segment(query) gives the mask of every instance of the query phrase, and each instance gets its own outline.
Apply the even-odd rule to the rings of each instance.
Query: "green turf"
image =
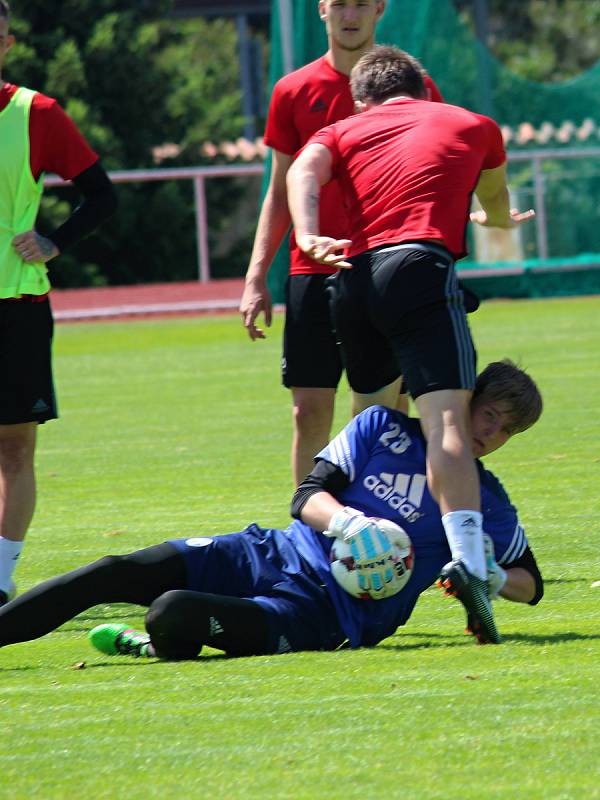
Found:
[[[464,634],[461,607],[432,589],[425,593],[407,627],[375,649],[228,660],[211,650],[197,663],[165,663],[104,656],[90,649],[85,633],[101,621],[115,620],[141,625],[143,609],[124,606],[95,607],[40,641],[4,648],[0,653],[0,798],[222,798],[226,800],[384,797],[414,800],[436,798],[580,800],[600,797],[599,740],[600,589],[590,585],[600,578],[600,411],[600,298],[486,303],[472,319],[481,364],[508,354],[529,368],[544,392],[546,408],[540,423],[487,460],[514,497],[546,578],[546,597],[535,609],[499,601],[496,615],[506,643],[500,647],[477,647]],[[272,526],[286,525],[291,488],[289,469],[289,397],[279,384],[280,317],[265,342],[250,343],[233,317],[59,326],[55,357],[62,419],[41,428],[38,460],[39,506],[18,573],[19,589],[110,552],[121,553],[177,535],[224,533],[253,521]],[[340,393],[335,427],[341,427],[349,410],[345,388]]]

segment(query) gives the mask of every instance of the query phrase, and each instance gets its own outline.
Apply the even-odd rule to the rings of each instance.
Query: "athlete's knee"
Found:
[[[170,590],[159,596],[151,605],[145,617],[145,626],[157,654],[161,659],[176,660],[192,659],[196,657],[202,648],[202,643],[186,641],[183,607],[185,598],[188,593],[184,590]]]
[[[104,578],[115,583],[122,578],[128,578],[132,577],[130,567],[127,561],[127,557],[123,555],[107,555],[90,564],[86,570],[95,574],[102,574]]]
[[[159,596],[151,605],[146,615],[145,621],[148,632],[152,635],[152,630],[160,630],[165,631],[174,628],[180,618],[180,614],[183,598],[186,594],[185,590],[170,590]]]
[[[144,565],[139,563],[137,559],[138,550],[131,553],[119,555],[106,555],[89,565],[87,570],[96,574],[101,573],[104,578],[111,581],[116,586],[125,586],[128,584],[135,584],[144,582]]]
[[[329,432],[332,423],[334,406],[334,394],[326,394],[319,392],[307,392],[295,394],[293,404],[293,413],[294,423],[297,429],[303,431],[307,430],[314,431],[324,431]]]

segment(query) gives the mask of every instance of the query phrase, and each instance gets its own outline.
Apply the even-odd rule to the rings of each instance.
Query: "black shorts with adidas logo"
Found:
[[[43,423],[58,416],[52,373],[52,357],[53,319],[49,301],[46,296],[42,301],[27,298],[0,300],[0,424],[17,424],[31,422]]]

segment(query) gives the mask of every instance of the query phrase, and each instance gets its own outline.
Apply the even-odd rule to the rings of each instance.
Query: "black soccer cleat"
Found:
[[[462,561],[451,561],[443,567],[437,584],[444,590],[447,595],[455,596],[462,604],[467,614],[467,632],[472,633],[480,644],[492,643],[499,644],[502,640],[495,624],[491,603],[489,598],[487,581],[479,578],[468,571]]]

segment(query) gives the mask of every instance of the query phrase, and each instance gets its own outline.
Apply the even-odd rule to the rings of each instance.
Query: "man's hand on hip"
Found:
[[[40,235],[34,230],[29,231],[15,236],[12,241],[13,246],[16,251],[23,260],[28,263],[46,263],[58,255],[60,251],[52,241],[46,237]]]

